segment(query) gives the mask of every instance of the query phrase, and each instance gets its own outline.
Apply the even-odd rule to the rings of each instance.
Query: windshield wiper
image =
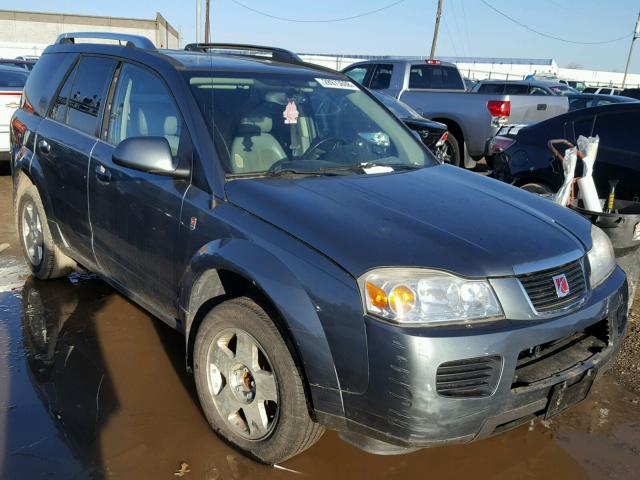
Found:
[[[363,172],[370,168],[377,167],[386,167],[391,168],[395,171],[406,170],[414,170],[424,168],[424,166],[420,165],[400,163],[391,163],[369,162],[365,162],[358,164],[354,164],[343,166],[329,167],[319,170],[324,173],[331,172],[337,172],[341,171],[345,172]]]
[[[311,170],[301,169],[279,165],[276,165],[265,172],[265,176],[275,177],[289,175],[342,175],[355,172],[363,172],[372,167],[388,167],[393,169],[393,171],[422,169],[425,166],[412,164],[398,163],[362,162],[364,163],[345,165],[337,165],[334,167],[325,167]]]

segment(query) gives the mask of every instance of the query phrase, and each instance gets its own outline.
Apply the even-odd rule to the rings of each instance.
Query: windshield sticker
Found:
[[[290,99],[287,104],[283,113],[284,121],[285,124],[297,124],[299,113],[294,99]]]
[[[394,172],[393,168],[389,166],[370,166],[372,167],[367,167],[363,168],[363,171],[367,174],[377,174]]]
[[[358,90],[358,87],[353,83],[349,81],[345,80],[336,79],[318,78],[314,79],[322,86],[326,88],[342,89],[351,90]]]

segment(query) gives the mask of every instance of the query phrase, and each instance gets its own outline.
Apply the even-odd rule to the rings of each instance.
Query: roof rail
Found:
[[[220,50],[220,53],[235,54],[249,56],[262,57],[264,56],[259,54],[270,54],[273,60],[289,63],[304,63],[300,57],[294,53],[288,50],[280,48],[254,45],[244,44],[220,43],[192,43],[186,45],[184,49],[188,51],[207,52],[211,50]]]
[[[109,32],[71,32],[60,34],[56,39],[55,44],[60,45],[60,44],[75,43],[75,39],[101,39],[112,40],[121,42],[125,42],[125,46],[130,47],[134,47],[146,49],[156,49],[155,45],[147,38],[142,36]]]

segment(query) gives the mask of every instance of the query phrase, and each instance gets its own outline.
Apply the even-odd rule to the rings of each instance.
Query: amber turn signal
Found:
[[[367,291],[371,305],[380,309],[386,308],[388,304],[387,296],[383,289],[380,288],[372,283],[367,281],[365,286]]]

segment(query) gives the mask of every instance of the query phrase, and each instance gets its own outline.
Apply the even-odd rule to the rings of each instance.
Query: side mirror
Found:
[[[177,178],[186,178],[188,175],[188,170],[176,168],[170,147],[166,138],[149,136],[150,137],[131,137],[124,140],[118,145],[113,153],[112,158],[114,163],[132,169],[154,174],[170,176]]]

